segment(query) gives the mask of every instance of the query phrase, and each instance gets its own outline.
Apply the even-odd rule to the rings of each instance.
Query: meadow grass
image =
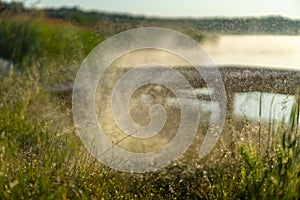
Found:
[[[195,161],[187,162],[177,161],[167,168],[156,172],[141,174],[126,174],[108,168],[102,165],[89,155],[83,146],[74,129],[71,118],[71,110],[58,98],[47,93],[38,80],[34,78],[34,73],[30,70],[21,75],[13,74],[4,78],[0,83],[1,94],[0,101],[0,199],[137,199],[180,199],[184,198],[191,199],[199,198],[206,199],[296,199],[300,197],[299,131],[298,127],[299,101],[295,102],[290,119],[290,124],[283,123],[271,133],[273,140],[267,149],[262,150],[264,139],[257,139],[261,144],[249,141],[236,145],[236,149],[225,149],[228,153],[212,163],[199,162]],[[256,129],[251,133],[257,136],[265,133],[260,129]],[[235,129],[235,135],[241,134]]]
[[[23,26],[14,23],[29,23],[21,21],[1,21],[7,28],[1,29],[0,34],[6,34],[18,27],[25,30],[30,29],[28,35],[38,32],[36,46],[34,51],[29,50],[6,55],[20,58],[17,70],[4,78],[0,80],[0,199],[270,199],[300,199],[300,165],[299,108],[299,98],[295,102],[288,124],[271,122],[266,125],[267,129],[263,129],[263,124],[242,126],[242,120],[225,127],[224,137],[233,136],[243,138],[246,131],[249,136],[243,143],[237,138],[231,138],[235,145],[230,144],[228,139],[219,141],[225,143],[221,149],[216,148],[210,157],[203,161],[180,159],[164,169],[154,172],[142,174],[130,174],[119,172],[102,165],[91,156],[83,146],[75,130],[72,120],[72,112],[67,102],[48,92],[51,83],[61,83],[73,79],[81,60],[98,41],[104,39],[87,30],[73,27],[65,29],[45,25]],[[35,51],[39,51],[40,58],[36,60],[30,55]],[[91,39],[88,48],[83,42]],[[16,40],[14,45],[18,45],[18,37],[10,41]],[[33,59],[25,61],[21,58]]]

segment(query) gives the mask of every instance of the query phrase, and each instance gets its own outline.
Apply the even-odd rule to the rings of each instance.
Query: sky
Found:
[[[225,16],[231,17],[238,16],[255,16],[278,15],[287,17],[300,19],[300,0],[26,0],[26,5],[29,6],[35,5],[36,2],[40,2],[35,7],[56,7],[67,6],[72,7],[76,6],[85,9],[90,10],[90,9],[109,12],[117,12],[128,13],[138,15],[172,17],[182,17]],[[13,0],[3,0],[9,2]]]

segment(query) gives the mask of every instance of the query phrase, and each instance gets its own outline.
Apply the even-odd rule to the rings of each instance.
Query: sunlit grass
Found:
[[[2,80],[0,84],[1,91],[0,122],[0,142],[1,146],[0,153],[0,199],[27,199],[31,198],[60,199],[120,198],[133,199],[148,198],[153,199],[194,198],[219,199],[270,198],[274,196],[279,199],[296,199],[300,197],[299,131],[296,123],[297,119],[298,107],[296,102],[291,114],[290,123],[285,123],[272,134],[276,141],[266,150],[259,150],[260,146],[245,142],[234,149],[224,148],[223,152],[228,152],[223,158],[220,154],[218,161],[213,164],[197,163],[177,162],[165,169],[155,172],[143,174],[127,174],[111,170],[99,163],[90,156],[83,147],[73,127],[70,117],[70,111],[62,101],[46,93],[43,87],[33,77],[33,72],[21,75],[14,74]],[[236,136],[241,133],[233,129]],[[253,131],[252,134],[258,136],[258,132]],[[261,134],[265,133],[261,129]]]

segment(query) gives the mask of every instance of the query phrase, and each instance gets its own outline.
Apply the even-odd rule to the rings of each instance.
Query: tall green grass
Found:
[[[82,28],[71,25],[45,21],[47,19],[39,19],[27,17],[22,18],[18,17],[2,17],[0,20],[0,47],[0,57],[5,59],[10,60],[14,63],[16,70],[22,73],[27,70],[28,66],[36,68],[40,72],[40,74],[49,84],[69,82],[73,80],[78,69],[81,63],[90,51],[101,42],[105,38],[102,34],[97,32],[91,28]]]
[[[0,19],[0,28],[1,26],[0,33],[0,56],[5,59],[12,60],[16,63],[30,62],[28,60],[35,60],[40,56],[41,52],[39,48],[41,42],[37,39],[38,37],[38,27],[37,23],[34,23],[26,20],[21,22],[20,20],[8,20]]]

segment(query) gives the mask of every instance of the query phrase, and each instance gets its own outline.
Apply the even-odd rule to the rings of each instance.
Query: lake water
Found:
[[[289,120],[291,114],[292,108],[295,102],[295,97],[291,95],[276,94],[272,93],[254,92],[250,92],[246,93],[235,93],[234,100],[233,117],[244,118],[251,120],[257,121],[261,120],[267,122],[275,120],[276,121],[281,121],[283,120],[287,123]],[[219,119],[218,114],[219,105],[217,102],[201,100],[199,103],[200,109],[202,113],[211,113],[211,120],[215,122]],[[176,102],[176,98],[168,98],[168,105],[175,106],[174,102]],[[193,104],[193,101],[189,102]]]
[[[203,48],[211,58],[215,64],[220,65],[241,66],[258,66],[270,68],[281,68],[295,70],[300,70],[300,36],[268,36],[246,35],[222,35],[217,42],[205,42],[202,46]],[[238,117],[245,117],[251,119],[257,120],[260,118],[263,120],[281,120],[284,118],[288,119],[294,100],[294,96],[289,96],[282,94],[275,94],[254,92],[252,93],[236,93],[234,99],[234,107],[233,114]],[[123,56],[115,62],[116,66],[126,67],[131,66],[139,66],[142,62],[151,63],[159,63],[177,66],[191,66],[186,61],[175,55],[163,51],[148,49],[146,50],[136,51]],[[217,114],[218,106],[216,102],[200,101],[201,109],[207,112]],[[201,92],[199,88],[194,90],[197,93]],[[259,109],[261,105],[262,111],[259,115]],[[169,98],[169,103],[172,104],[173,100]]]
[[[295,70],[300,70],[300,36],[258,36],[240,35],[236,36],[230,35],[220,36],[218,42],[207,42],[201,45],[203,48],[217,65],[245,66],[281,68]],[[257,120],[261,119],[266,121],[288,119],[294,102],[294,96],[289,96],[282,94],[277,94],[254,92],[249,93],[235,93],[234,100],[233,114],[237,117],[245,117],[249,119]],[[136,51],[126,54],[114,61],[114,65],[121,67],[139,66],[142,63],[165,63],[170,64],[175,66],[180,65],[190,65],[189,63],[175,55],[167,53],[161,50],[155,51],[151,49]],[[204,101],[200,102],[201,109],[205,112],[211,112],[213,117],[218,114],[218,106],[216,102]],[[199,88],[194,91],[196,93],[205,93],[205,90]],[[102,81],[111,82],[112,77],[110,75]],[[167,99],[169,104],[174,104],[174,98]],[[262,107],[262,113],[258,112]],[[147,100],[147,97],[141,100]]]
[[[204,43],[202,46],[208,54],[217,65],[238,65],[236,66],[244,65],[268,67],[300,70],[300,36],[269,36],[245,35],[241,36],[225,35],[226,36],[220,36],[218,43]],[[260,119],[269,121],[270,119],[281,120],[286,117],[286,122],[290,114],[294,100],[294,96],[289,96],[281,94],[275,94],[254,92],[250,93],[239,93],[234,96],[234,115],[240,117],[244,117],[256,120]],[[259,109],[261,105],[262,111],[261,115],[259,115]],[[260,99],[262,100],[260,105]]]
[[[235,102],[233,114],[236,116],[256,120],[260,119],[264,121],[276,120],[279,121],[283,120],[286,122],[288,122],[295,99],[294,96],[290,96],[279,94],[264,93],[256,92],[252,92],[250,93],[239,93],[235,95],[234,102]],[[261,113],[259,112],[261,107]]]

